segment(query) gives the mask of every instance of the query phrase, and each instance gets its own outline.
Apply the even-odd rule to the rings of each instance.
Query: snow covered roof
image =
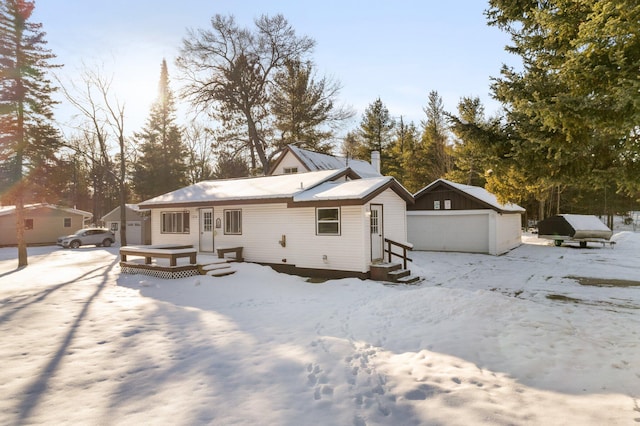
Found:
[[[412,200],[411,194],[391,177],[381,177],[361,179],[348,168],[343,168],[338,170],[326,170],[303,173],[260,177],[205,181],[162,195],[140,203],[142,207],[149,208],[172,205],[177,206],[181,205],[208,204],[219,202],[275,201],[279,200],[297,203],[331,200],[361,200],[373,195],[380,191],[390,187],[405,200]],[[345,177],[354,177],[355,179],[341,179]]]
[[[38,203],[34,204],[29,204],[24,206],[25,211],[32,210],[40,208],[46,208],[64,211],[71,214],[75,214],[90,218],[92,215],[92,213],[72,208],[58,206],[46,203]],[[13,206],[0,206],[0,216],[14,214],[16,207],[12,205]]]
[[[564,214],[560,215],[576,230],[586,230],[603,231],[607,231],[611,232],[609,228],[596,216],[592,215]]]
[[[150,210],[141,208],[138,204],[131,204],[128,203],[124,205],[128,211],[134,213],[139,216],[144,216],[150,213]],[[114,220],[109,217],[116,215],[117,212],[119,221],[119,212],[120,206],[117,206],[101,218],[101,221]]]
[[[353,159],[315,152],[303,149],[293,145],[288,145],[287,148],[293,154],[302,162],[309,171],[326,170],[333,170],[342,169],[346,167],[350,168],[363,178],[370,177],[379,177],[382,175],[367,161]],[[284,151],[280,158],[281,159],[285,156],[287,151]]]
[[[500,211],[507,212],[524,212],[525,209],[515,204],[511,203],[502,204],[498,201],[496,196],[488,191],[481,187],[461,184],[444,179],[438,179],[413,195],[416,198],[440,182],[444,183],[472,197],[479,201],[488,205]]]
[[[293,198],[293,202],[303,202],[333,200],[360,199],[365,198],[393,181],[393,177],[379,177],[344,181],[333,181],[325,182],[309,190],[296,194]]]

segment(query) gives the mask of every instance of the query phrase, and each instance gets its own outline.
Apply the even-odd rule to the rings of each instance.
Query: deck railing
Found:
[[[386,238],[383,240],[387,243],[387,247],[384,251],[388,254],[388,261],[391,262],[392,260],[392,255],[397,256],[403,259],[403,268],[407,270],[407,261],[411,261],[413,260],[407,257],[407,251],[413,250],[411,249],[413,248],[405,244],[401,243]],[[402,254],[393,251],[392,247],[398,247],[402,249]]]

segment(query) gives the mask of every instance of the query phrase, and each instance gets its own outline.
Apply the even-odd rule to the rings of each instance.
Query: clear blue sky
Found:
[[[170,77],[177,76],[174,60],[188,28],[208,28],[213,14],[233,14],[240,25],[251,26],[254,18],[262,14],[283,14],[298,34],[312,37],[317,44],[312,56],[319,74],[333,77],[341,83],[340,101],[357,111],[350,128],[356,126],[367,106],[379,96],[393,117],[403,116],[419,125],[429,92],[434,89],[442,96],[446,111],[455,112],[459,99],[464,96],[477,96],[482,100],[489,116],[498,111],[499,105],[490,98],[490,77],[498,76],[502,63],[515,64],[515,58],[503,51],[509,37],[495,28],[487,26],[483,12],[487,7],[486,2],[477,0],[454,0],[442,1],[422,0],[370,1],[328,0],[309,2],[298,0],[184,0],[180,1],[154,0],[36,0],[34,21],[42,23],[50,49],[64,67],[56,72],[64,80],[76,78],[85,63],[91,68],[102,66],[104,75],[114,77],[112,93],[125,104],[127,133],[140,130],[156,97],[161,60],[167,58]],[[60,122],[68,119],[70,110],[62,107],[57,115]],[[172,89],[177,92],[179,83],[172,81]]]

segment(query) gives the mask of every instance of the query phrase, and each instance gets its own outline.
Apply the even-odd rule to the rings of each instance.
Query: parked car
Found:
[[[115,242],[115,236],[113,232],[105,228],[85,228],[77,231],[71,235],[61,237],[57,239],[57,245],[67,248],[77,248],[83,245],[92,245],[108,247]]]

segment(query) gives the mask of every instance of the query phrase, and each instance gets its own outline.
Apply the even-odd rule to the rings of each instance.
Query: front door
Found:
[[[213,209],[209,208],[204,209],[200,209],[199,214],[199,226],[200,230],[199,243],[199,251],[204,252],[213,252],[214,245],[213,224]]]
[[[383,205],[371,204],[370,209],[370,227],[371,249],[371,258],[372,262],[382,260],[384,256],[383,246],[384,242],[383,225]]]

